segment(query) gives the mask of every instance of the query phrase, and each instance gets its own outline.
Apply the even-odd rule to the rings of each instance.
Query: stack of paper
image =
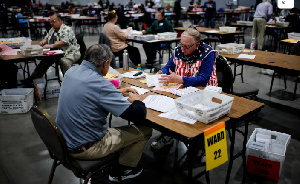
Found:
[[[167,112],[176,109],[175,103],[173,98],[167,97],[168,96],[156,95],[149,95],[148,97],[143,100],[143,103],[144,101],[146,107],[154,110],[162,112]]]
[[[207,86],[207,88],[206,86],[204,90],[206,90],[218,93],[220,94],[222,92],[222,88],[221,87],[211,86]]]
[[[150,90],[147,89],[134,86],[131,86],[131,88],[135,89],[135,91],[136,89],[139,94],[140,95],[144,94],[150,91]]]

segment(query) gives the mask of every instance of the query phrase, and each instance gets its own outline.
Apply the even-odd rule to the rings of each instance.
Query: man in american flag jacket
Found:
[[[168,74],[163,76],[158,80],[165,85],[169,83],[177,83],[184,84],[184,86],[216,86],[218,85],[216,73],[216,67],[215,63],[216,57],[216,52],[212,48],[212,47],[201,41],[201,35],[199,31],[194,27],[190,27],[182,33],[181,38],[181,44],[175,48],[173,55],[164,68],[159,71],[158,74]],[[173,144],[174,141],[172,137],[161,134],[155,141],[154,140],[151,144],[152,149],[156,150],[161,149],[166,146]]]
[[[173,55],[168,62],[165,67],[158,72],[160,74],[168,74],[160,79],[160,82],[163,82],[164,84],[173,83],[177,83],[184,84],[184,86],[217,86],[216,66],[215,64],[216,54],[212,47],[200,40],[201,36],[200,32],[194,27],[190,27],[182,33],[181,38],[181,44],[175,48]]]

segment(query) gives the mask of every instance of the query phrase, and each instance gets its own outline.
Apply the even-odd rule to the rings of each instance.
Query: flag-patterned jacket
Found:
[[[195,55],[188,58],[191,59],[186,61],[186,58],[183,53],[181,49],[181,45],[177,46],[174,51],[173,55],[170,59],[166,65],[161,71],[165,74],[169,74],[169,69],[178,75],[183,76],[184,86],[218,86],[216,72],[216,67],[215,63],[216,57],[216,52],[207,44],[201,41],[199,46],[197,50],[192,54]]]

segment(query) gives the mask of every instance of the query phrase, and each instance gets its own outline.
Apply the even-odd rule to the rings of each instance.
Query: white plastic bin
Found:
[[[226,44],[221,44],[217,45],[217,48],[216,48],[219,52],[221,54],[236,54],[241,53],[243,52],[245,48],[245,44],[244,44],[228,43]]]
[[[179,114],[199,121],[207,124],[210,122],[215,120],[229,113],[233,102],[234,98],[223,94],[220,94],[213,92],[205,90],[201,90],[201,91],[193,93],[189,95],[183,96],[176,99],[175,98],[175,103]],[[218,99],[222,102],[220,103],[213,102],[213,98]]]
[[[158,33],[157,35],[159,40],[167,40],[176,39],[177,37],[177,33],[171,32],[166,32],[164,33]]]
[[[285,157],[286,150],[291,138],[291,136],[287,134],[260,128],[256,128],[253,132],[248,141],[246,146],[247,164],[247,169],[248,173],[257,175],[278,181],[281,172]],[[265,135],[271,137],[270,141],[269,150],[264,151],[257,149],[253,148],[252,144],[256,142],[256,135],[259,134]]]
[[[48,81],[47,86],[46,93],[46,97],[47,99],[52,98],[58,97],[60,93],[60,85],[58,81],[56,80],[52,80],[54,81]],[[44,98],[45,81],[45,78],[41,78],[39,79],[35,79],[34,82],[35,83],[37,87],[41,98]]]
[[[119,72],[111,67],[110,66],[108,73],[113,74],[111,75],[116,75],[119,77],[107,79],[110,81],[118,88],[122,87],[121,86],[122,81],[123,77]]]
[[[23,113],[27,113],[33,105],[33,97],[34,89],[32,88],[16,88],[12,89],[3,89],[0,94],[0,105],[1,111],[0,109],[1,114],[10,114]]]
[[[236,27],[219,27],[220,31],[226,33],[232,33],[236,31]]]

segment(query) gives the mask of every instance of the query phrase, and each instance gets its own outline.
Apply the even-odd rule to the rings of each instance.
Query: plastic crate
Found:
[[[176,39],[177,37],[177,33],[170,32],[166,32],[164,33],[158,33],[157,35],[159,40],[167,40]]]
[[[38,45],[31,45],[29,46],[24,46],[20,47],[21,51],[22,54],[27,57],[34,55],[43,55],[43,47],[42,47]]]
[[[220,94],[213,92],[205,90],[200,90],[202,91],[197,92],[187,95],[175,99],[175,103],[179,114],[188,117],[192,119],[195,119],[206,124],[219,118],[229,113],[233,102],[234,98],[223,94]],[[215,102],[216,98],[220,103]]]
[[[54,81],[48,81],[47,85],[46,94],[46,99],[53,98],[59,97],[60,91],[60,85],[58,81],[56,80],[52,80]],[[45,82],[46,82],[45,78],[38,78],[40,79],[35,79],[34,82],[35,83],[37,87],[41,98],[44,98]]]
[[[245,48],[245,44],[227,43],[229,44],[221,44],[217,45],[216,49],[219,50],[219,53],[224,54],[236,54],[241,53],[243,52]]]
[[[292,32],[293,33],[288,33],[288,39],[293,39],[300,40],[300,33],[296,33]]]
[[[236,31],[236,27],[219,27],[220,31],[226,33],[232,33]]]
[[[248,141],[246,146],[247,164],[247,169],[248,173],[257,175],[278,181],[281,172],[285,157],[286,150],[291,138],[291,136],[287,134],[260,128],[256,128],[253,132]],[[256,142],[256,134],[262,134],[271,137],[270,141],[269,150],[264,150],[256,149],[251,145]]]
[[[16,88],[12,89],[3,89],[0,94],[0,113],[3,114],[10,114],[23,113],[27,113],[33,105],[33,97],[34,89],[32,88]]]

